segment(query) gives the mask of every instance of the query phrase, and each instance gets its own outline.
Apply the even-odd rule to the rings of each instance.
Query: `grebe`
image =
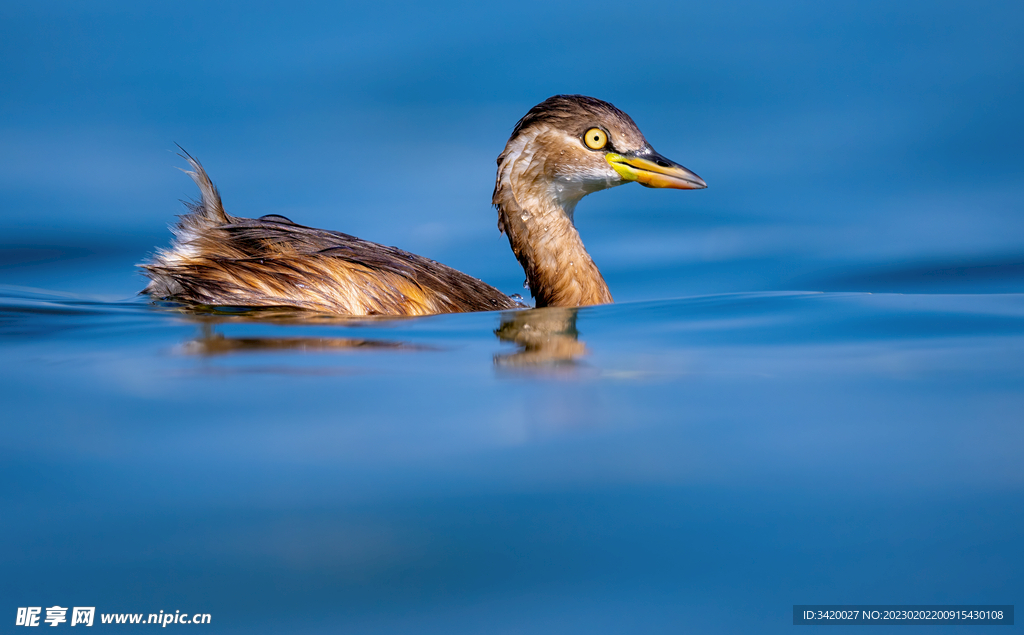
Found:
[[[184,153],[202,197],[173,229],[175,236],[170,249],[159,249],[150,261],[140,265],[151,281],[142,293],[189,304],[266,307],[285,306],[353,316],[378,315],[410,316],[443,313],[524,308],[523,304],[475,278],[423,257],[335,232],[305,227],[277,214],[251,219],[227,215],[218,191],[198,161]],[[581,95],[556,95],[536,105],[517,123],[500,157],[492,201],[498,212],[498,225],[524,269],[536,306],[570,307],[613,302],[603,277],[588,254],[573,223],[574,208],[585,194],[634,181],[649,187],[699,189],[707,186],[699,176],[655,152],[630,117],[609,103]]]

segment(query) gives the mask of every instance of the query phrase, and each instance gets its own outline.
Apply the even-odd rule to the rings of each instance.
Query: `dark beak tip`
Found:
[[[706,189],[708,186],[705,180],[699,176],[691,172],[692,178],[687,178],[686,180],[693,185],[693,189]]]

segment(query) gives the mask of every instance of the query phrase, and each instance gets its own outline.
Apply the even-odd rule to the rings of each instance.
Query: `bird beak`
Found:
[[[705,181],[688,169],[660,155],[648,146],[642,150],[624,155],[613,153],[607,153],[605,159],[625,181],[636,181],[647,187],[658,188],[693,189],[702,189],[707,187]]]

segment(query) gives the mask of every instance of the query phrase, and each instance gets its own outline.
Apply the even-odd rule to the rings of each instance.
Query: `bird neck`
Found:
[[[514,168],[516,162],[503,155],[493,199],[499,215],[499,229],[507,235],[512,249],[525,271],[529,287],[538,307],[550,306],[567,307],[612,303],[612,296],[602,275],[586,250],[572,219],[573,210],[579,198],[558,196],[564,191],[551,187],[552,179],[545,177],[542,164],[539,169],[526,168],[518,172]]]

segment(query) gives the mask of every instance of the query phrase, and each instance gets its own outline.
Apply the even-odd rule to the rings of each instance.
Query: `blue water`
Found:
[[[813,3],[417,5],[46,5],[9,2],[0,7],[0,465],[0,631],[12,630],[17,606],[97,606],[97,613],[210,612],[204,632],[487,633],[772,633],[792,630],[793,604],[1014,604],[1024,588],[1024,162],[1024,12],[1017,3],[862,3],[845,7]],[[133,266],[168,240],[167,225],[195,193],[172,150],[177,142],[204,161],[232,214],[278,214],[422,253],[517,294],[524,279],[489,206],[495,160],[515,122],[532,105],[558,92],[592,94],[631,114],[656,149],[709,181],[704,192],[665,192],[629,186],[589,196],[576,211],[576,224],[618,303],[603,307],[356,321],[260,311],[192,312],[135,296],[144,283]]]

